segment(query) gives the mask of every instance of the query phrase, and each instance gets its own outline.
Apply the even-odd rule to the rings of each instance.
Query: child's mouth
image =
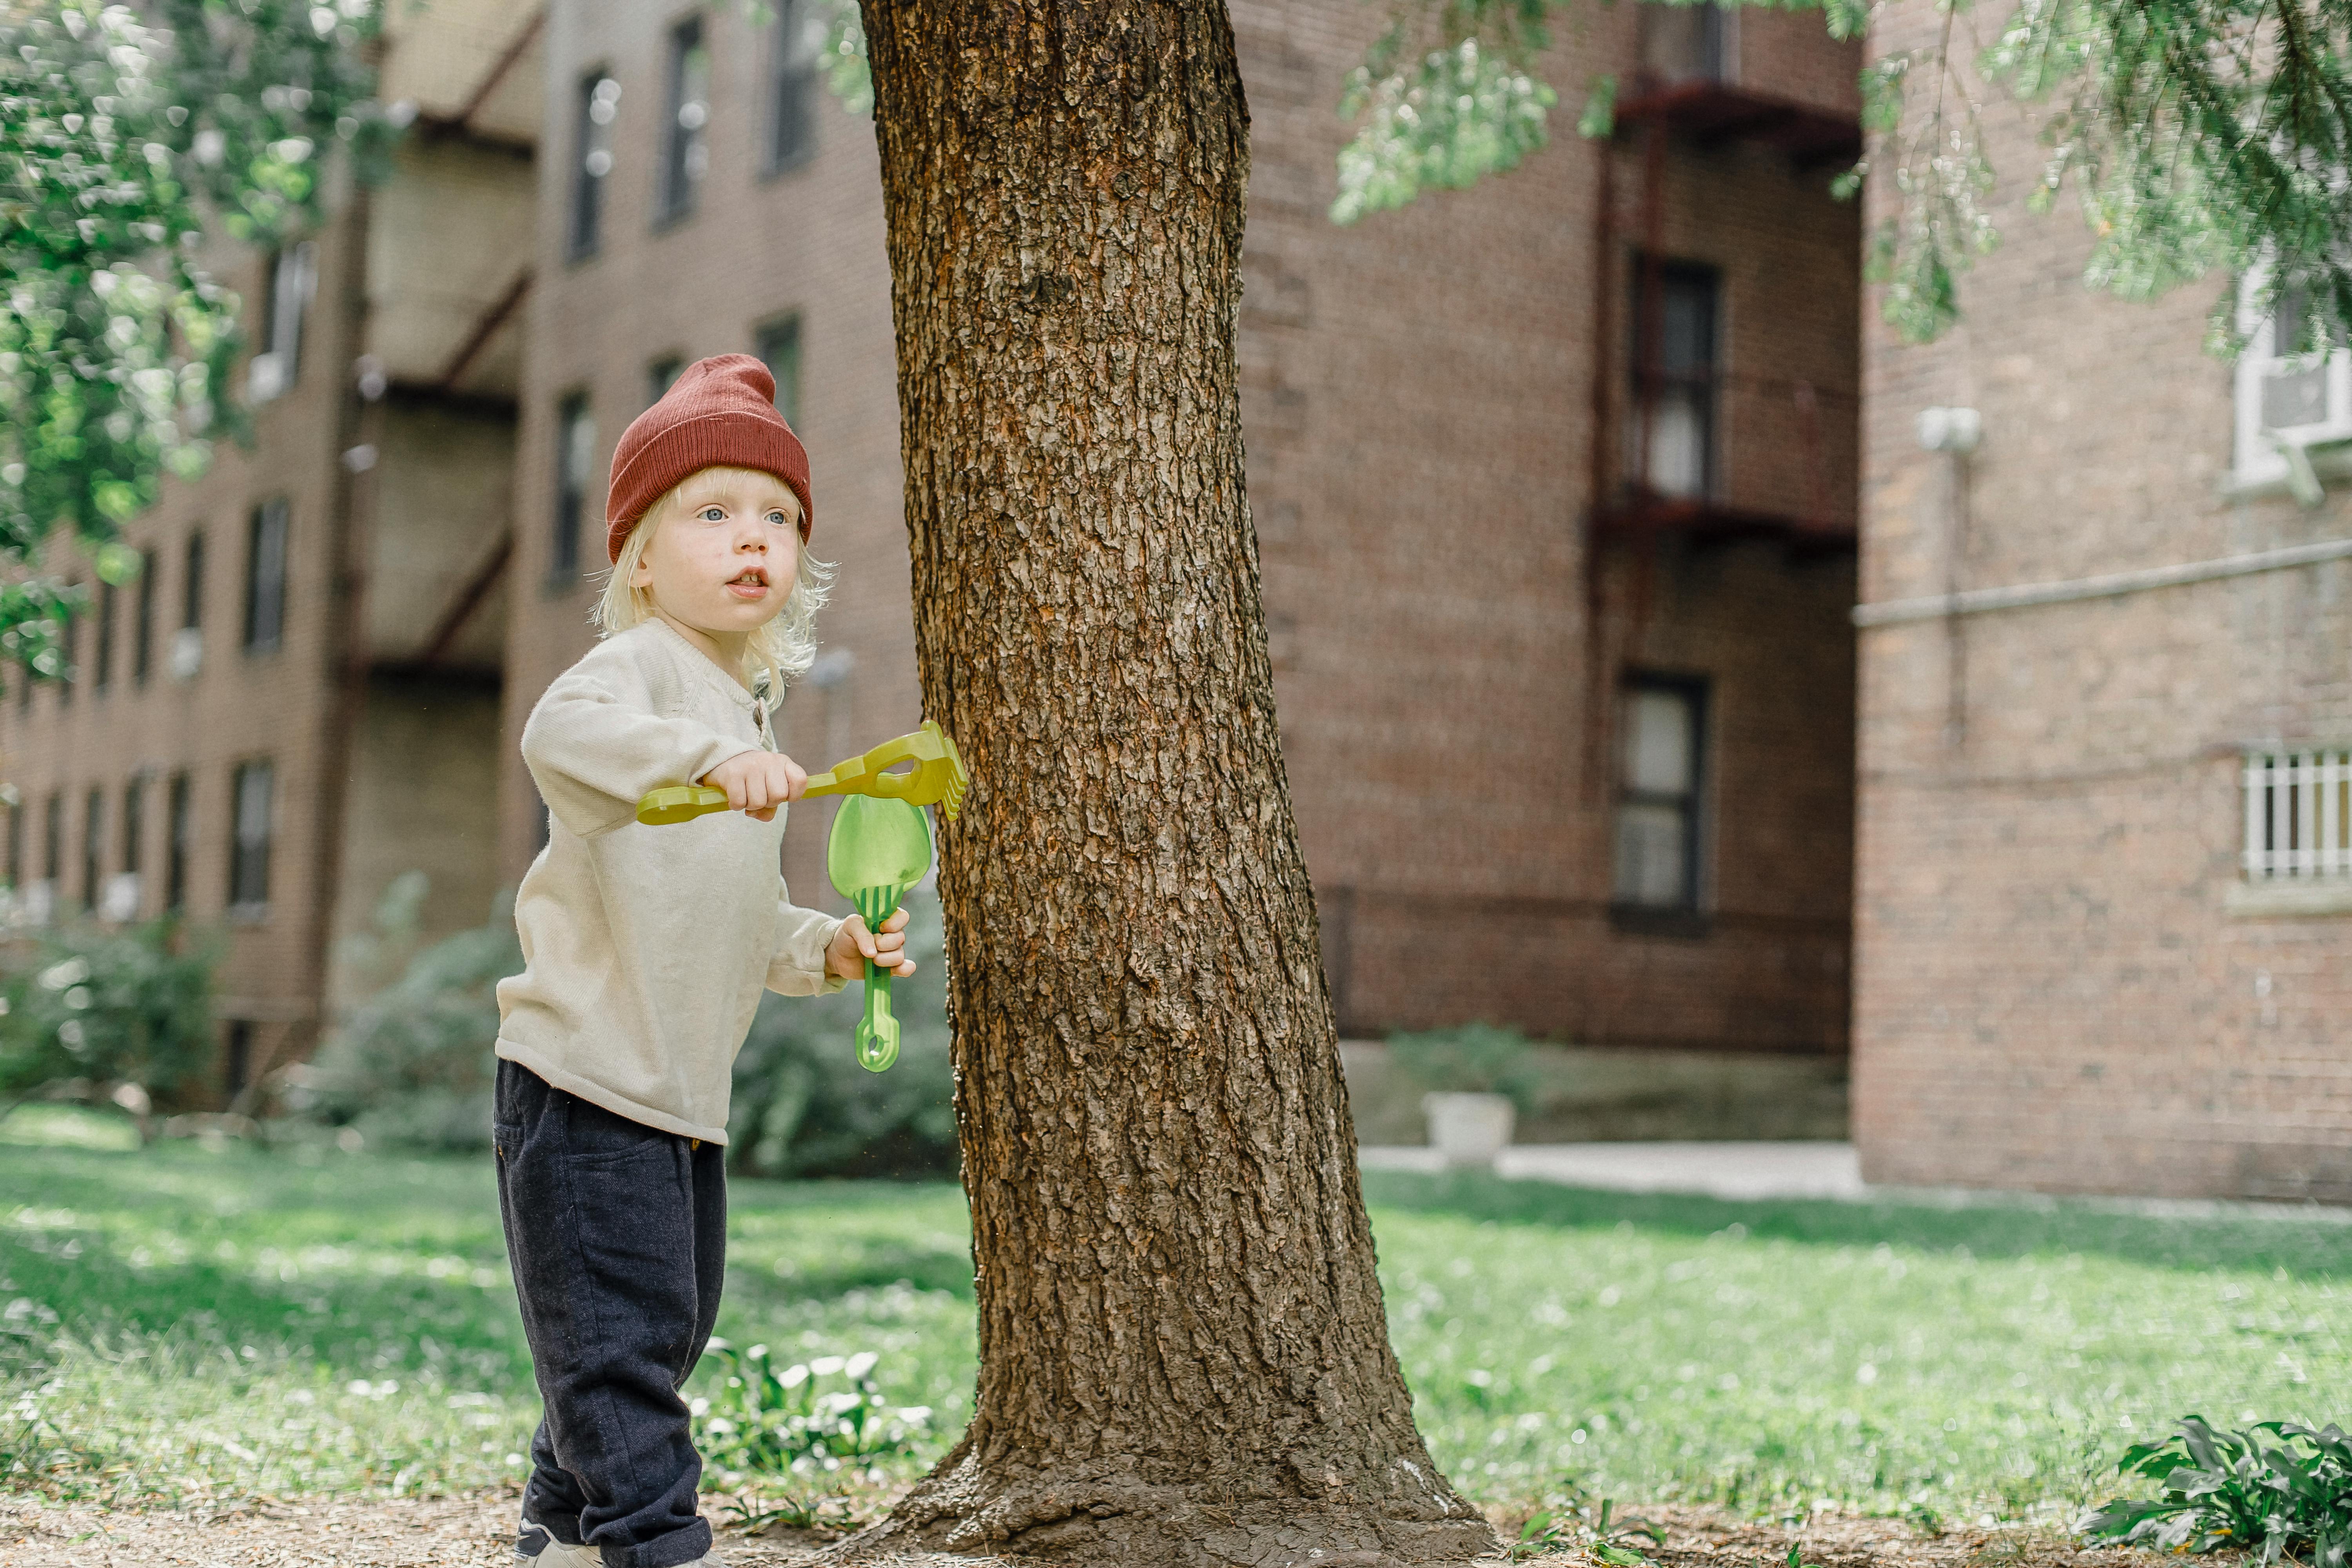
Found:
[[[763,597],[769,589],[767,575],[762,568],[749,568],[728,582],[726,585],[730,593],[739,598],[754,599]]]

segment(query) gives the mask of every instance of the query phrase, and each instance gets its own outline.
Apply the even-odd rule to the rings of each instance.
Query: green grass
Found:
[[[2352,1283],[2352,1224],[2294,1217],[2158,1219],[2075,1205],[1937,1207],[1638,1197],[1486,1180],[1379,1175],[1368,1180],[1395,1341],[1435,1456],[1471,1494],[1496,1503],[1554,1494],[1568,1481],[1618,1499],[1691,1498],[1772,1511],[1831,1499],[1864,1508],[2011,1516],[2074,1505],[2099,1489],[2122,1446],[2186,1413],[2324,1419],[2352,1363],[2335,1321]],[[147,1151],[0,1142],[0,1489],[177,1502],[257,1493],[431,1491],[514,1479],[536,1405],[503,1257],[488,1163],[172,1144]],[[938,1410],[934,1456],[968,1417],[973,1352],[964,1208],[952,1186],[737,1182],[729,1290],[719,1332],[797,1358],[873,1349],[886,1397]]]

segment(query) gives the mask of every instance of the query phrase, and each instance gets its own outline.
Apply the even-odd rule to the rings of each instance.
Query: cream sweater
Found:
[[[670,826],[646,826],[635,821],[635,802],[650,789],[692,782],[729,757],[773,744],[759,701],[667,624],[655,619],[605,640],[551,684],[522,731],[522,754],[551,815],[549,841],[520,884],[515,910],[526,970],[497,986],[502,1022],[495,1051],[558,1087],[624,1117],[682,1136],[725,1142],[733,1061],[748,1033],[762,987],[788,994],[821,994],[845,984],[825,973],[825,951],[841,921],[791,904],[778,866],[786,811],[763,824],[740,813],[718,813]]]

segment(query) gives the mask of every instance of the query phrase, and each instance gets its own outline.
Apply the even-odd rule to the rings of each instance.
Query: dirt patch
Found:
[[[0,1564],[7,1568],[507,1568],[518,1506],[514,1493],[494,1493],[458,1498],[362,1502],[308,1500],[195,1511],[129,1511],[22,1499],[0,1500]],[[1667,1541],[1645,1552],[1661,1568],[1785,1568],[1790,1546],[1798,1545],[1801,1563],[1823,1568],[2157,1568],[2168,1559],[2146,1551],[2091,1547],[2050,1531],[1963,1529],[1928,1535],[1897,1521],[1822,1513],[1797,1526],[1751,1522],[1710,1510],[1634,1510],[1666,1531]],[[804,1568],[833,1532],[774,1529],[755,1537],[722,1527],[719,1546],[730,1568]],[[971,1559],[939,1557],[877,1562],[872,1568],[947,1568]],[[1579,1551],[1540,1558],[1541,1568],[1588,1568],[1595,1561]]]

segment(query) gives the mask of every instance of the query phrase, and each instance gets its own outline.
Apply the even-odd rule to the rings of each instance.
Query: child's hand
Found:
[[[903,907],[891,914],[879,932],[869,931],[860,916],[852,914],[845,920],[826,950],[828,973],[850,979],[866,978],[866,960],[871,959],[900,978],[914,973],[917,966],[904,956],[904,931],[909,913]]]
[[[805,787],[807,774],[795,762],[782,753],[763,751],[746,751],[724,761],[705,773],[698,783],[727,793],[730,809],[742,811],[760,821],[772,821],[778,806],[800,797]]]

